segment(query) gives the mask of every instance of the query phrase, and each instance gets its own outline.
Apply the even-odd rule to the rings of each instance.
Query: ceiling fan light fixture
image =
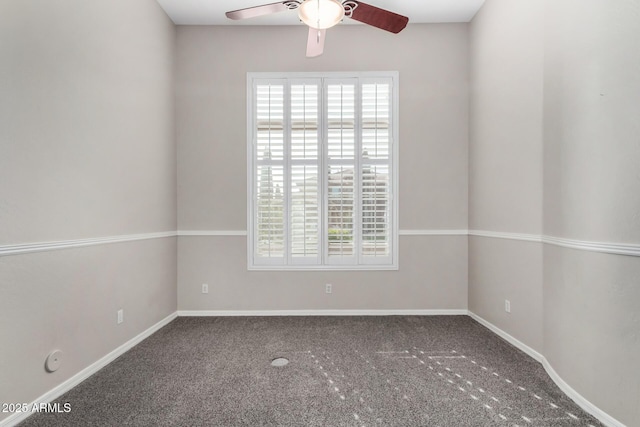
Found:
[[[345,12],[344,8],[340,2],[336,0],[305,0],[298,8],[298,12],[300,20],[310,27],[318,29],[326,29],[335,26],[343,19]]]

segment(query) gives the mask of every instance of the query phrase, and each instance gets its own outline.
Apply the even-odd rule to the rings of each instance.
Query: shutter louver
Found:
[[[257,88],[257,154],[259,160],[283,160],[284,152],[284,87],[281,85],[259,85]]]
[[[327,111],[328,157],[330,160],[343,159],[354,159],[355,153],[355,85],[351,84],[329,84],[327,88],[327,97],[328,101]]]
[[[256,86],[256,154],[257,158],[256,177],[256,201],[255,205],[257,222],[255,240],[256,256],[260,258],[283,258],[285,254],[284,245],[285,238],[284,161],[284,84],[266,84]]]
[[[361,232],[361,254],[362,258],[379,257],[388,257],[390,253],[390,207],[391,203],[390,192],[390,163],[390,85],[385,83],[380,84],[376,83],[372,84],[362,84],[362,105],[361,130],[362,134],[361,183],[361,211],[362,215]]]
[[[257,207],[257,255],[260,257],[284,257],[284,209],[283,186],[283,170],[282,166],[272,166],[258,166],[257,170],[258,182]]]
[[[342,257],[354,255],[354,205],[355,201],[354,196],[354,165],[347,165],[343,166],[330,166],[328,178],[328,257]]]
[[[291,84],[290,117],[291,136],[290,161],[290,255],[293,262],[318,264],[320,252],[319,229],[319,191],[318,168],[319,146],[319,82],[313,83]]]
[[[305,159],[316,160],[318,157],[318,138],[319,102],[318,85],[312,84],[305,85],[299,84],[295,84],[291,86],[291,159]]]
[[[291,175],[292,179],[291,198],[291,253],[292,257],[299,257],[318,256],[319,239],[318,186],[317,166],[311,166],[305,165],[297,166],[293,165]]]
[[[334,262],[339,263],[355,256],[355,217],[357,200],[355,182],[356,125],[356,84],[349,82],[331,82],[326,85],[327,109],[327,160],[328,164],[326,209],[327,221],[327,257]]]
[[[389,84],[362,84],[362,145],[363,155],[368,159],[383,159],[388,160],[390,151],[390,113]]]
[[[362,255],[376,257],[389,255],[389,216],[388,211],[390,203],[389,190],[389,173],[388,166],[375,165],[377,166],[364,166],[362,173],[362,208]]]

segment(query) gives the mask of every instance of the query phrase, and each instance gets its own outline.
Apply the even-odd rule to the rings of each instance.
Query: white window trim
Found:
[[[399,74],[396,70],[381,72],[302,72],[284,73],[276,72],[247,72],[247,216],[247,267],[249,271],[335,271],[339,270],[356,271],[389,270],[399,270],[398,258],[399,252],[399,204],[398,199],[399,179]],[[262,264],[256,264],[254,260],[254,234],[255,220],[254,216],[255,202],[253,195],[255,146],[254,141],[254,118],[253,85],[255,80],[293,80],[318,79],[351,79],[356,78],[361,80],[387,78],[391,80],[391,92],[392,107],[390,163],[392,170],[390,175],[391,181],[390,202],[392,206],[390,228],[391,261],[386,264],[366,264],[357,253],[353,258],[360,264],[348,264],[334,263],[306,265],[299,265],[288,263],[285,256],[281,260],[261,260]],[[323,235],[321,239],[320,249],[324,258],[327,242]],[[327,183],[323,181],[322,204],[326,203],[327,192],[325,187]],[[322,144],[320,156],[324,159],[324,152],[327,144]],[[362,193],[358,192],[360,201],[357,206],[361,206]],[[323,215],[322,221],[326,223],[327,217]],[[321,85],[322,96],[324,97],[323,85]],[[321,116],[321,122],[324,118],[324,111]],[[323,99],[323,109],[326,104]],[[355,215],[359,224],[360,219]],[[289,226],[286,220],[285,227]],[[324,141],[324,135],[320,136]]]

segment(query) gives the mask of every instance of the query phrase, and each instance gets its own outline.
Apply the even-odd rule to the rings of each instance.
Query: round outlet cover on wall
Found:
[[[54,372],[59,369],[62,362],[62,354],[63,354],[61,350],[55,350],[49,354],[46,359],[45,363],[45,367],[48,372]]]

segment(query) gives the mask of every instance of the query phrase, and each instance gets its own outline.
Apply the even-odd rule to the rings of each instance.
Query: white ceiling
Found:
[[[299,25],[300,22],[295,11],[287,11],[273,15],[254,18],[241,21],[234,21],[226,18],[225,12],[274,2],[278,0],[157,0],[175,24],[180,25]],[[366,3],[409,17],[409,23],[428,23],[469,22],[480,8],[485,0],[367,0]],[[345,19],[345,23],[357,23],[353,20]]]

